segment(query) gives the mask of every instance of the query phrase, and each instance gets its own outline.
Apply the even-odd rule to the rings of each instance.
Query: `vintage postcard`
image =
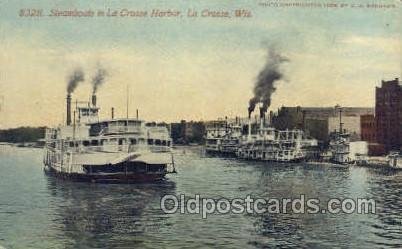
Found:
[[[203,1],[71,0],[0,0],[0,249],[52,248],[402,248],[402,39],[401,0],[207,0]]]

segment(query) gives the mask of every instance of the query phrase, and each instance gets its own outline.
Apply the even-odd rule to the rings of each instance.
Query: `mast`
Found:
[[[339,130],[340,134],[343,132],[342,114],[342,108],[340,108],[339,111],[339,120],[340,124],[339,122],[340,132]]]
[[[78,146],[76,149],[76,141],[75,143],[76,137],[76,111],[74,111],[73,114],[73,147],[77,150],[78,150]]]
[[[225,134],[229,133],[228,132],[228,118],[229,117],[225,116]]]
[[[129,130],[129,119],[128,121],[129,117],[129,86],[127,83],[127,87],[126,102],[126,132],[130,131]],[[128,145],[127,152],[128,153],[130,153],[130,145]],[[127,168],[126,169],[127,171]]]
[[[126,103],[126,118],[128,122],[129,114],[129,86],[127,83],[127,88]]]
[[[338,103],[334,108],[334,113],[336,118],[336,110],[339,109],[339,133],[340,135],[343,131],[342,115],[342,108]],[[336,129],[335,130],[336,132]]]

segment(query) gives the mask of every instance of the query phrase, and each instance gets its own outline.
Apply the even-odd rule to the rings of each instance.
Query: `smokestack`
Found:
[[[68,94],[66,100],[66,106],[67,110],[66,114],[67,112],[66,123],[67,125],[71,125],[71,94]]]
[[[260,130],[262,130],[263,126],[263,121],[265,116],[265,112],[263,108],[264,107],[260,107]]]
[[[248,140],[252,139],[251,138],[251,119],[249,116],[248,123]]]
[[[273,114],[274,115],[273,111],[270,111],[268,121],[270,126],[272,126],[273,119],[272,121],[273,118]]]
[[[80,82],[84,81],[84,74],[82,70],[83,69],[77,68],[68,76],[67,92],[66,107],[67,110],[66,115],[67,115],[66,122],[67,125],[71,125],[71,93],[73,92]],[[74,120],[75,122],[75,117]]]
[[[139,117],[139,112],[137,108],[136,110],[136,118],[138,121]]]
[[[96,96],[94,93],[92,96],[92,106],[95,107],[96,107],[96,106],[97,102],[96,104],[97,100]]]
[[[114,119],[114,107],[112,107],[111,110],[111,119]]]

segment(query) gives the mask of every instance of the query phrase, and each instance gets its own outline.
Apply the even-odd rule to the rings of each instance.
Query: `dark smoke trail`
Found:
[[[274,49],[272,47],[268,50],[267,61],[264,67],[260,72],[258,76],[253,90],[254,94],[253,98],[250,99],[249,104],[248,113],[249,111],[249,118],[254,110],[257,103],[261,102],[263,105],[260,110],[261,114],[265,114],[267,110],[271,103],[271,97],[276,89],[274,83],[282,78],[282,74],[280,71],[280,65],[284,62],[290,61],[288,59],[280,54]]]
[[[73,72],[68,78],[67,93],[70,94],[73,92],[80,82],[84,81],[84,74],[82,70],[82,69],[79,68],[73,71]]]
[[[106,76],[108,75],[106,70],[102,68],[98,68],[98,69],[95,75],[92,79],[93,90],[93,94],[95,94],[98,88],[104,81]]]

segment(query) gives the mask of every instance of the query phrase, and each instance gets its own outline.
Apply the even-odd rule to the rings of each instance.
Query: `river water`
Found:
[[[296,164],[270,164],[204,156],[200,148],[175,148],[177,174],[168,176],[166,182],[154,184],[113,185],[65,182],[44,175],[42,168],[42,150],[0,145],[0,248],[238,248],[402,248],[402,174],[383,170],[357,167],[345,168],[328,165]],[[205,198],[244,198],[249,195],[265,198],[291,198],[304,194],[324,201],[330,198],[374,198],[376,202],[376,214],[297,214],[293,213],[281,214],[213,214],[204,219],[200,215],[188,214],[165,214],[160,208],[160,198],[166,194],[193,196],[197,194]]]

